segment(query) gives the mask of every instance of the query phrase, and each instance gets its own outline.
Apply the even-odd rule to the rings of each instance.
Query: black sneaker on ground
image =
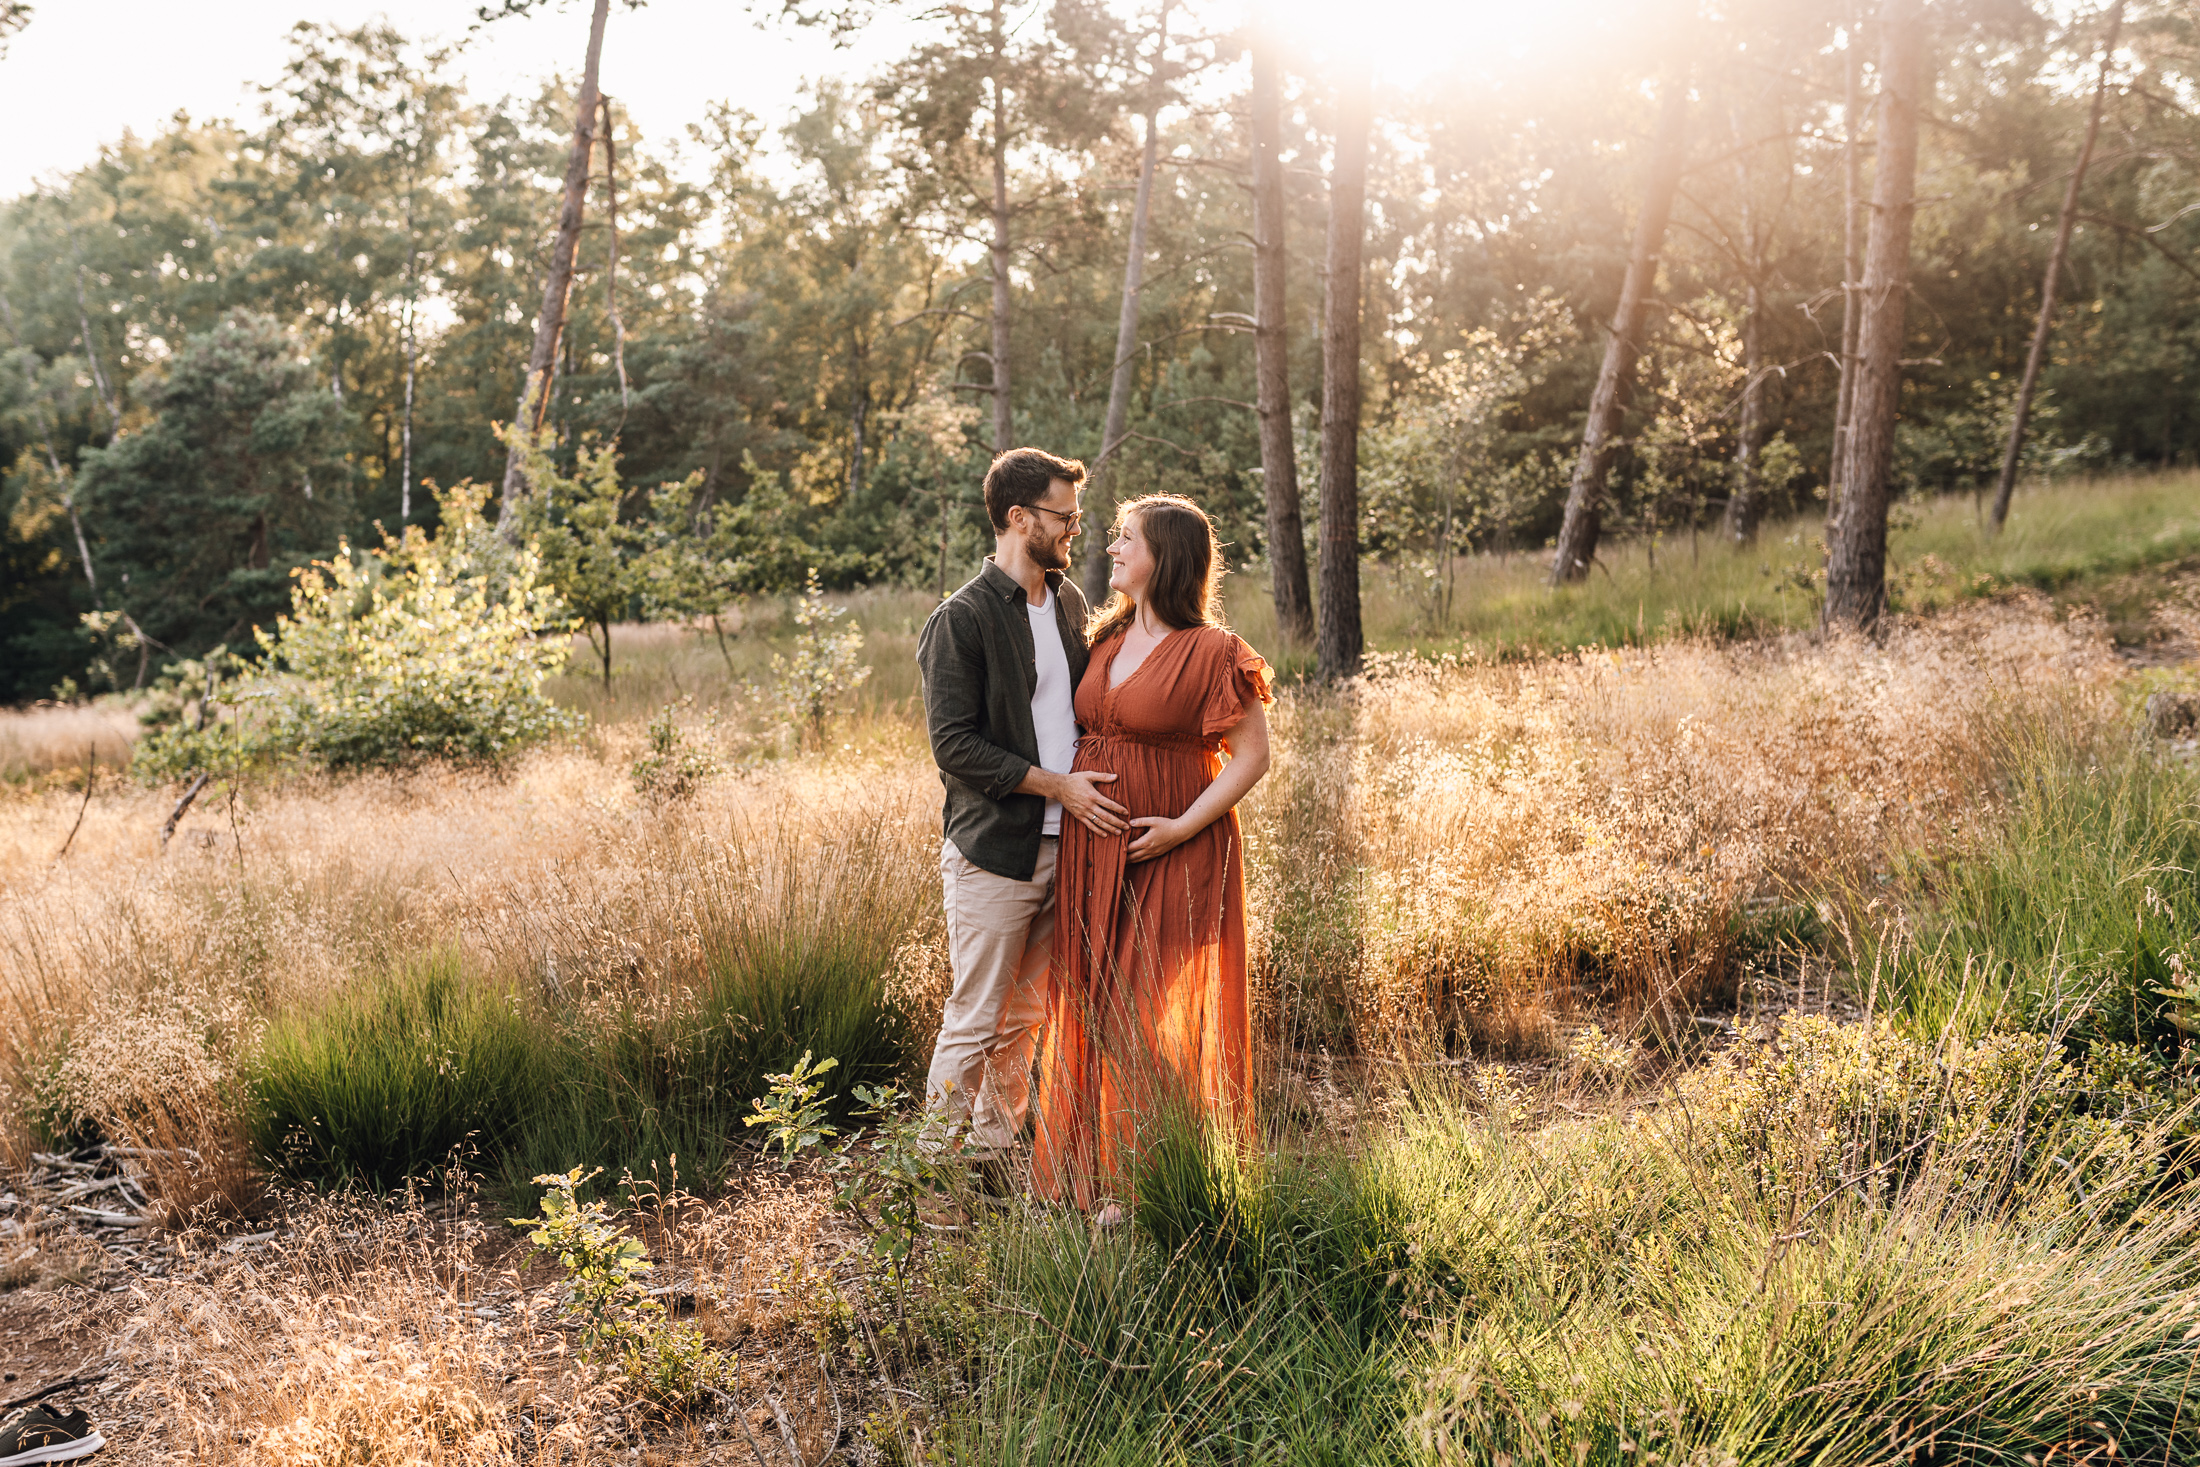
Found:
[[[19,1411],[0,1423],[0,1467],[76,1460],[98,1451],[107,1443],[84,1411],[37,1405]]]

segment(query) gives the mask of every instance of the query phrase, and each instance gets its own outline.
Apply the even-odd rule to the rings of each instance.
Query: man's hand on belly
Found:
[[[1088,770],[1056,773],[1033,765],[1019,787],[1019,792],[1039,795],[1059,802],[1067,815],[1078,820],[1099,836],[1119,835],[1125,828],[1126,807],[1099,792],[1098,785],[1114,782],[1119,777],[1113,773]]]

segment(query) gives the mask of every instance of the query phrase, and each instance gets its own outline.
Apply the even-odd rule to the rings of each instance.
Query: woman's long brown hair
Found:
[[[1210,520],[1192,500],[1178,495],[1156,494],[1129,501],[1120,507],[1116,520],[1118,529],[1135,518],[1155,562],[1147,591],[1150,612],[1172,629],[1204,625],[1225,627],[1220,591],[1223,568],[1219,543]],[[1093,647],[1128,624],[1135,617],[1138,606],[1119,590],[1087,620],[1087,643]]]

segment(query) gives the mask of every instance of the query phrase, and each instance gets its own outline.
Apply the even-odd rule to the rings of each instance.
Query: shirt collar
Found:
[[[989,555],[985,559],[979,576],[994,593],[1006,600],[1025,598],[1025,589],[1010,575],[999,567],[994,557]],[[1063,572],[1047,569],[1043,574],[1050,592],[1058,592]]]

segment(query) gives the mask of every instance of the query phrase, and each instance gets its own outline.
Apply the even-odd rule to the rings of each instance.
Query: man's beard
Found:
[[[1052,537],[1034,537],[1027,538],[1027,552],[1033,562],[1043,570],[1064,571],[1068,569],[1069,559],[1066,545]]]

